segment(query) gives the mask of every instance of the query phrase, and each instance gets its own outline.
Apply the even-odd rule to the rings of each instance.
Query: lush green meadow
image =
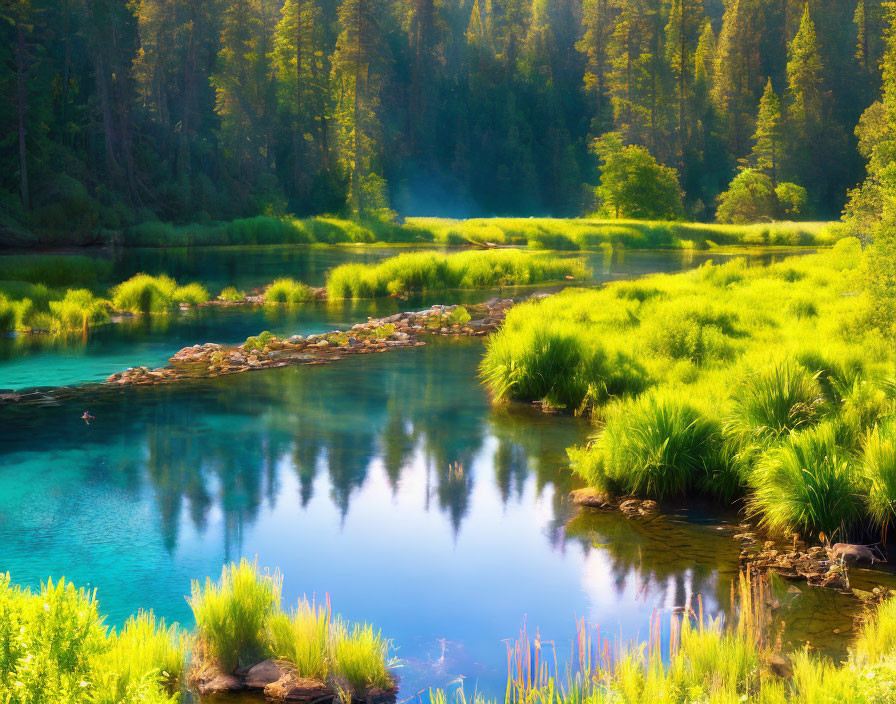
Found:
[[[702,495],[726,503],[745,498],[747,510],[775,533],[824,531],[837,536],[880,536],[896,515],[896,388],[893,341],[868,322],[869,303],[861,285],[865,256],[857,240],[849,239],[822,253],[789,259],[767,268],[749,268],[742,259],[677,275],[661,275],[593,290],[572,290],[512,309],[502,330],[490,340],[481,371],[496,399],[536,400],[571,411],[592,414],[599,428],[590,445],[569,450],[576,471],[591,485],[613,495],[633,494],[660,498]]]

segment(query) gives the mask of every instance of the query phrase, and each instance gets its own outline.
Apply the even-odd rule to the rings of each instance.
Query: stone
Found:
[[[770,671],[776,676],[783,679],[790,679],[793,674],[793,666],[789,657],[785,653],[777,652],[769,656],[766,660],[766,664]]]
[[[264,688],[264,693],[267,698],[276,701],[318,701],[333,697],[334,693],[322,682],[312,679],[298,677],[288,672],[276,681],[268,684]]]
[[[246,674],[245,682],[248,689],[263,689],[268,685],[279,680],[284,674],[280,669],[275,661],[271,659],[267,659],[251,667]]]
[[[592,508],[603,508],[612,505],[612,503],[608,496],[591,487],[585,487],[587,488],[577,489],[570,492],[570,497],[573,503],[580,506],[584,506]]]
[[[844,563],[849,565],[862,564],[873,564],[879,560],[868,546],[842,543],[836,543],[830,550],[830,555],[832,559],[842,559]]]
[[[242,691],[245,687],[244,682],[238,677],[234,675],[217,671],[209,670],[196,677],[192,678],[191,682],[196,688],[201,695]]]

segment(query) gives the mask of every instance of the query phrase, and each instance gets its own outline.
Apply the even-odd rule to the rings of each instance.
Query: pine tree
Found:
[[[582,10],[583,36],[576,46],[579,51],[585,55],[586,65],[584,76],[584,85],[591,98],[594,111],[591,128],[592,136],[596,137],[605,132],[612,118],[607,92],[608,46],[612,30],[611,14],[608,0],[584,0]]]
[[[783,143],[783,132],[782,113],[780,101],[769,79],[760,102],[755,132],[753,138],[753,148],[746,161],[749,167],[766,174],[771,180],[773,187],[777,187],[779,175],[779,165]]]
[[[864,76],[866,87],[866,97],[872,95],[879,85],[880,73],[880,65],[883,49],[883,24],[884,14],[881,0],[858,0],[853,18],[857,32],[855,57]]]
[[[812,20],[808,3],[806,3],[799,29],[790,46],[788,55],[787,72],[789,96],[790,101],[789,118],[795,125],[806,127],[820,122],[822,107],[822,63],[815,26]]]
[[[693,69],[692,55],[699,38],[704,19],[702,0],[672,0],[668,23],[665,29],[666,56],[676,87],[678,106],[678,125],[677,129],[679,152],[679,158],[683,159],[685,144],[688,138],[687,106],[692,88],[691,73]]]
[[[379,111],[387,69],[386,46],[382,31],[385,14],[382,0],[343,0],[339,7],[338,18],[339,34],[332,62],[333,87],[337,97],[336,112],[340,130],[340,159],[349,177],[348,205],[351,212],[357,214],[384,211],[388,206],[385,181],[380,170],[383,137]]]

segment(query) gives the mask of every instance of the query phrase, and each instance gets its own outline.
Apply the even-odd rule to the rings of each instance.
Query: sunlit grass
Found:
[[[266,290],[264,296],[265,303],[272,304],[276,304],[295,305],[304,303],[314,300],[314,290],[305,284],[288,278],[282,278],[275,281]]]
[[[581,260],[550,258],[516,250],[497,250],[493,251],[469,251],[452,254],[429,252],[404,253],[371,265],[348,264],[337,267],[328,274],[327,289],[329,299],[358,298],[371,298],[397,294],[450,289],[472,289],[527,285],[570,278],[581,279],[585,276],[584,264]]]
[[[265,628],[268,618],[280,607],[281,585],[282,579],[279,573],[264,575],[260,573],[257,565],[244,559],[238,564],[225,565],[219,581],[206,580],[204,585],[197,581],[192,583],[192,594],[189,601],[197,626],[197,635],[208,654],[218,662],[224,671],[231,671],[241,664],[253,664],[263,658],[267,650]]]

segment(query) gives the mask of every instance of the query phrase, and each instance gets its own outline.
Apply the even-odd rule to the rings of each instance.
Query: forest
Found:
[[[60,242],[95,242],[102,233],[150,220],[184,223],[267,215],[413,216],[619,216],[600,189],[602,172],[625,150],[628,168],[660,167],[666,181],[651,199],[667,205],[631,211],[629,217],[736,221],[720,198],[737,175],[740,189],[760,190],[775,202],[747,215],[756,219],[836,219],[864,171],[856,130],[864,111],[880,97],[886,18],[882,0],[486,0],[6,0],[0,13],[0,226],[7,234],[21,227],[54,234]]]

